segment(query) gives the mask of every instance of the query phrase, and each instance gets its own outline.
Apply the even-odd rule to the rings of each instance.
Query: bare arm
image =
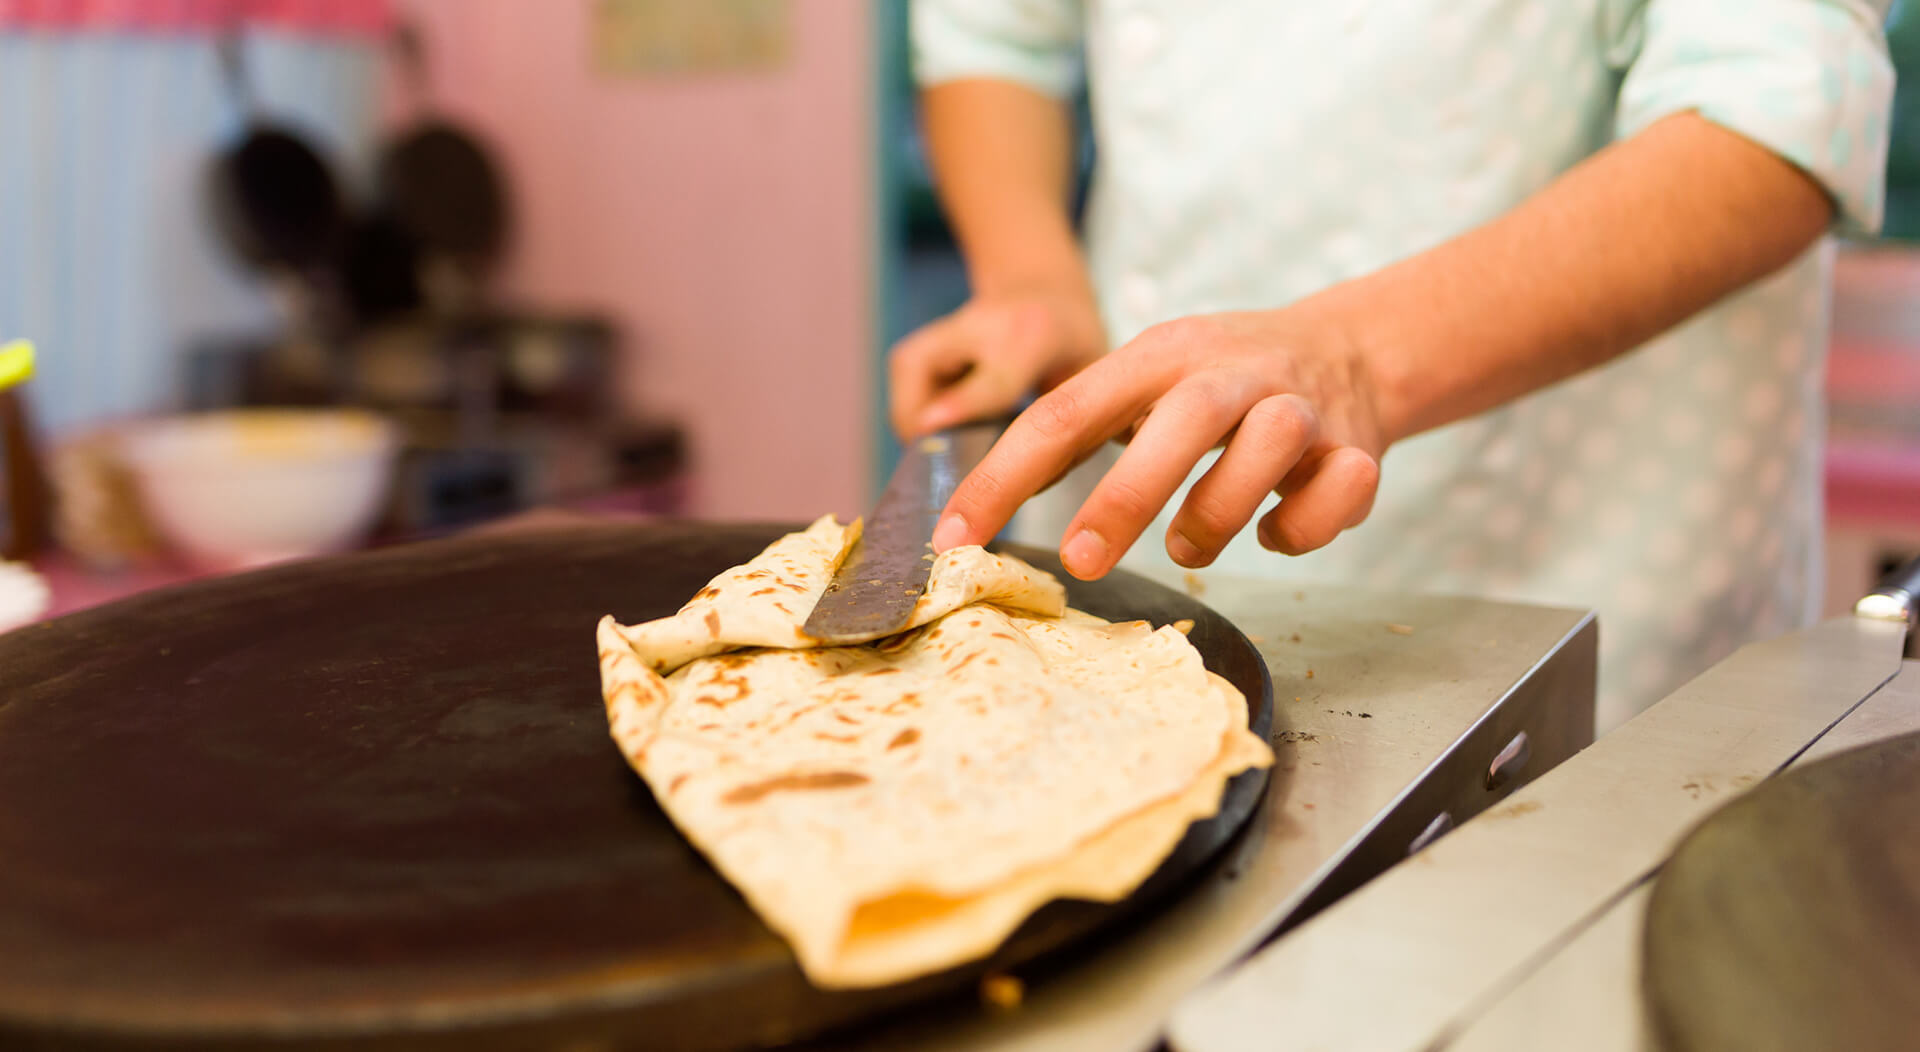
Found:
[[[891,400],[895,428],[902,434],[921,433],[1008,408],[1033,388],[1058,384],[1105,350],[1090,283],[1069,217],[1072,129],[1068,108],[1056,99],[1010,81],[981,78],[942,83],[922,94],[923,120],[938,192],[967,264],[973,299],[961,310],[908,336],[895,350],[891,363]]]
[[[1422,255],[1327,292],[1322,305],[1351,330],[1375,382],[1384,437],[1388,442],[1486,410],[1630,351],[1725,296],[1791,262],[1819,237],[1832,219],[1832,204],[1814,180],[1764,148],[1691,113],[1666,119],[1593,157],[1506,216]]]
[[[1379,454],[1393,441],[1493,407],[1618,356],[1746,284],[1783,266],[1814,242],[1831,219],[1832,205],[1813,179],[1763,148],[1694,114],[1679,114],[1597,154],[1509,214],[1435,249],[1282,309],[1181,319],[1149,330],[1036,402],[955,494],[935,541],[938,548],[990,539],[1024,501],[1111,437],[1139,424],[1130,446],[1079,511],[1062,541],[1063,562],[1078,576],[1095,577],[1109,570],[1210,448],[1227,444],[1219,462],[1196,484],[1165,539],[1170,555],[1185,565],[1205,565],[1250,521],[1270,491],[1284,499],[1259,521],[1262,544],[1292,554],[1322,546],[1367,515],[1377,486]]]
[[[1071,118],[1065,103],[1009,81],[982,78],[957,81],[932,87],[922,94],[922,120],[938,193],[960,244],[975,294],[992,295],[1008,289],[1041,283],[1086,284],[1085,271],[1068,216],[1072,133]]]

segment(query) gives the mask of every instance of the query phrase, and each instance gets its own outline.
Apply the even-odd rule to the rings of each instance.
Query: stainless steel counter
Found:
[[[1456,823],[1497,802],[1592,739],[1596,633],[1593,618],[1581,612],[1485,601],[1283,586],[1207,574],[1164,582],[1193,593],[1238,624],[1260,648],[1274,678],[1276,763],[1267,800],[1244,837],[1180,900],[1059,972],[1032,983],[1019,1010],[992,1014],[967,1004],[862,1034],[858,1048],[1123,1050],[1153,1046],[1176,1002],[1208,978],[1256,947],[1268,933],[1405,857],[1409,843],[1444,813]],[[1526,755],[1487,785],[1489,766],[1525,730]]]
[[[1542,1034],[1555,1034],[1554,1047],[1573,1052],[1639,1052],[1654,1049],[1641,1000],[1641,941],[1652,882],[1639,885],[1467,1023],[1447,1049],[1462,1052],[1538,1049]],[[1850,748],[1920,730],[1920,662],[1909,661],[1897,679],[1861,705],[1799,757],[1792,766],[1807,764]]]
[[[1630,1006],[1634,978],[1622,969],[1623,940],[1637,938],[1643,886],[1685,832],[1721,804],[1788,764],[1816,741],[1815,756],[1899,722],[1917,687],[1912,669],[1882,688],[1902,668],[1894,656],[1904,625],[1842,621],[1747,647],[1501,805],[1339,903],[1181,1003],[1172,1020],[1171,1043],[1184,1052],[1231,1052],[1282,1047],[1370,1050],[1429,1049],[1470,1037],[1481,1047],[1538,1048],[1550,1032],[1550,1047],[1632,1047],[1606,1042],[1631,1038],[1589,1019]],[[1531,1008],[1567,1014],[1549,1030],[1539,1029]],[[1597,992],[1585,1000],[1572,991],[1589,982]]]

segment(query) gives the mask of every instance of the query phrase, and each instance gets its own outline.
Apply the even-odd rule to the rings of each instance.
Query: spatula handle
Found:
[[[1912,623],[1916,615],[1916,604],[1920,604],[1920,556],[1884,579],[1873,593],[1861,599],[1856,605],[1854,613],[1858,616]]]

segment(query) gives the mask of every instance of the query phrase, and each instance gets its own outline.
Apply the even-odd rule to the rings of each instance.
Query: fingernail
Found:
[[[969,534],[969,524],[960,514],[954,513],[943,517],[937,525],[931,539],[935,552],[942,552],[965,543]]]
[[[1201,562],[1203,554],[1200,548],[1178,530],[1170,530],[1166,544],[1169,555],[1176,563],[1185,566],[1194,566]]]
[[[1097,574],[1104,568],[1109,550],[1107,542],[1101,535],[1090,529],[1082,528],[1070,538],[1061,550],[1062,561],[1068,570],[1078,576],[1087,578]]]

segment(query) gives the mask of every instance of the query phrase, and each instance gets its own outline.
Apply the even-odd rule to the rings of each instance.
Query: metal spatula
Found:
[[[926,587],[934,556],[930,543],[938,517],[960,480],[983,458],[1008,423],[1001,419],[950,428],[909,443],[879,501],[864,521],[863,535],[845,559],[803,626],[806,634],[829,644],[866,641],[902,631]]]

